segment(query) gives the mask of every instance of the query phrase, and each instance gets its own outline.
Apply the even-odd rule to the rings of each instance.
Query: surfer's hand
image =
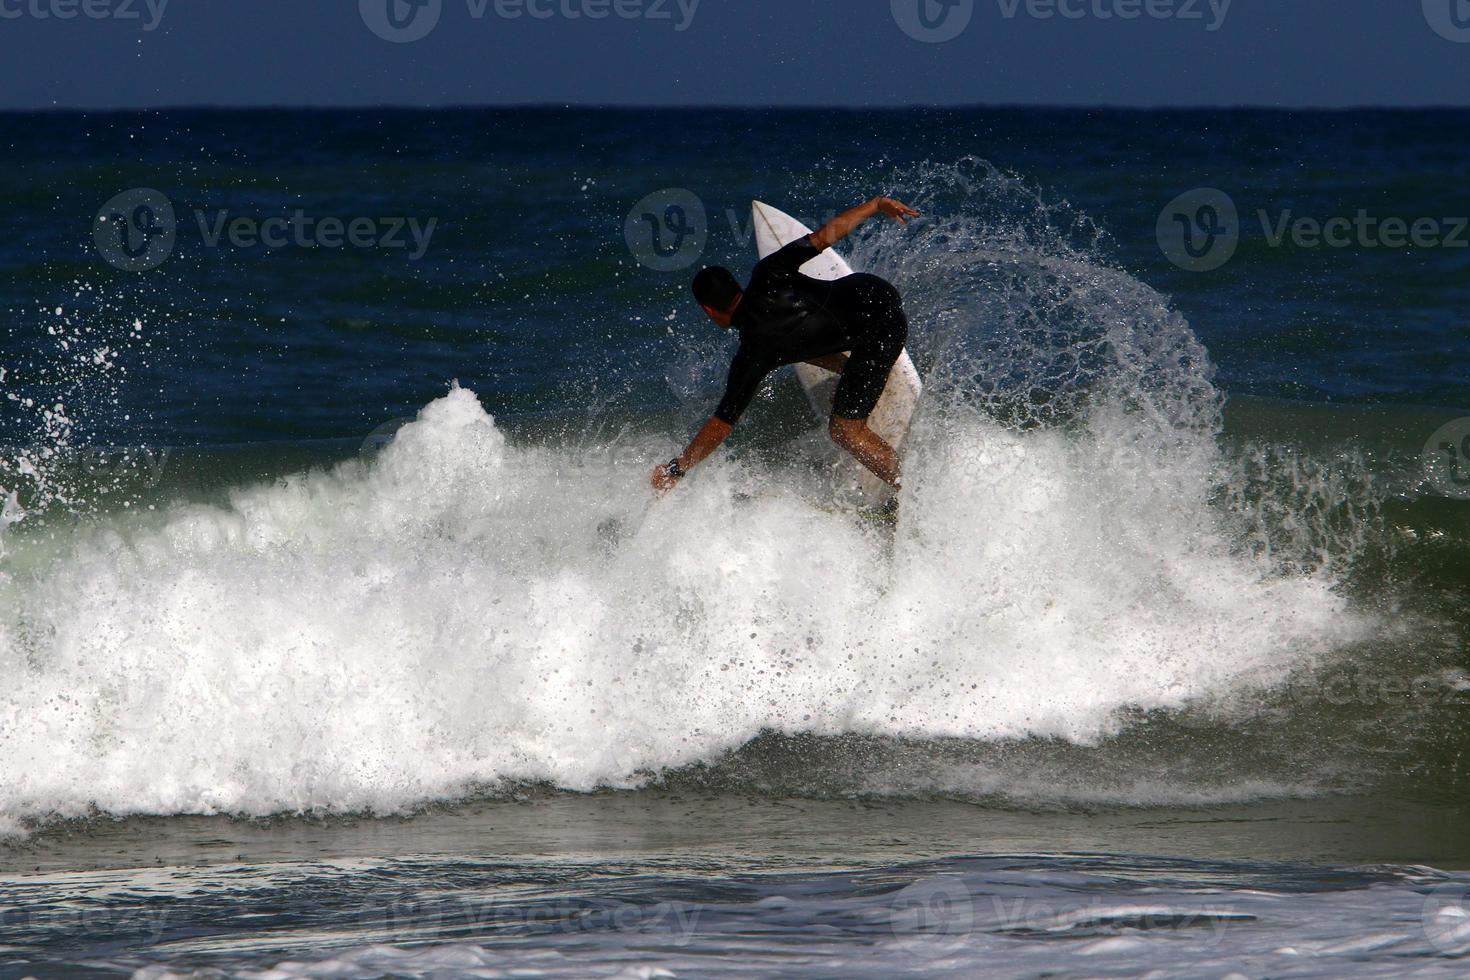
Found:
[[[666,494],[677,486],[679,479],[670,473],[667,464],[661,464],[655,468],[652,475],[651,484],[655,492],[660,495]]]
[[[879,212],[906,225],[909,218],[921,216],[918,211],[893,198],[881,197],[874,200]]]

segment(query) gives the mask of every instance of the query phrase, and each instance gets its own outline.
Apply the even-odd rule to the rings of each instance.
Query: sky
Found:
[[[399,106],[528,104],[893,106],[919,104],[1382,106],[1470,104],[1470,0],[0,0],[0,109],[149,107],[186,105]]]

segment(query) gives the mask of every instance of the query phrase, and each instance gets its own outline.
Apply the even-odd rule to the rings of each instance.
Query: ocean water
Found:
[[[1470,365],[1470,118],[1461,112],[681,111],[533,110],[2,115],[0,406],[0,972],[5,975],[284,976],[1450,976],[1470,960],[1469,612]],[[789,376],[773,378],[726,450],[659,502],[646,481],[711,412],[732,347],[687,298],[698,264],[752,265],[748,202],[760,197],[812,222],[881,191],[924,212],[910,228],[874,223],[842,245],[854,267],[886,276],[903,290],[925,394],[909,440],[900,520],[891,529],[856,519],[855,476]]]

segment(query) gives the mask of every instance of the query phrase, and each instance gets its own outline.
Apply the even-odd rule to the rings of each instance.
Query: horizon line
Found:
[[[57,114],[125,114],[129,113],[297,111],[306,112],[361,111],[428,112],[476,110],[733,112],[776,111],[904,112],[909,111],[1092,111],[1158,113],[1203,111],[1352,113],[1357,112],[1470,112],[1470,105],[1430,104],[1273,105],[1254,103],[1230,103],[1165,104],[973,102],[969,103],[914,103],[883,105],[852,105],[811,103],[789,104],[757,104],[581,103],[547,102],[465,103],[430,105],[390,103],[345,104],[283,103],[238,104],[220,103],[183,103],[142,106],[92,106],[0,107],[0,115]]]

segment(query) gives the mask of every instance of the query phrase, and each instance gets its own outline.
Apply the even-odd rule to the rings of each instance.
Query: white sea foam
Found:
[[[831,505],[820,479],[751,458],[713,462],[647,513],[646,471],[661,447],[633,447],[634,462],[580,457],[577,447],[512,445],[468,389],[434,401],[375,458],[234,491],[227,506],[178,506],[105,529],[22,580],[0,583],[0,814],[11,818],[87,812],[154,813],[391,810],[510,780],[543,780],[568,789],[638,785],[651,773],[715,757],[764,732],[998,739],[1041,735],[1088,743],[1118,730],[1123,707],[1175,708],[1298,668],[1365,630],[1324,576],[1277,576],[1257,558],[1239,555],[1179,456],[1119,451],[1106,435],[1016,434],[973,418],[924,425],[917,431],[902,520],[893,541]]]

